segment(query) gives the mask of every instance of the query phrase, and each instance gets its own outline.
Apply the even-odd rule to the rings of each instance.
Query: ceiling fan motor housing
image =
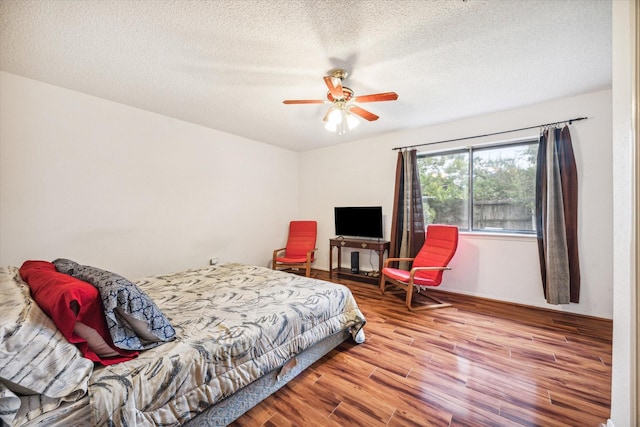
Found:
[[[341,101],[346,102],[350,100],[353,97],[354,93],[350,88],[343,86],[342,87],[342,91],[343,95],[342,98],[338,99],[335,98],[329,90],[327,93],[327,99],[332,102]]]
[[[348,72],[346,70],[342,69],[337,69],[332,72],[332,76],[341,80],[343,80],[348,76]]]

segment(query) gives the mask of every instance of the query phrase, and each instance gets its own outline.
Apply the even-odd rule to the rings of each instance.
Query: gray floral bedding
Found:
[[[21,280],[16,267],[0,267],[0,424],[17,425],[54,421],[54,410],[67,417],[74,406],[86,410],[85,400],[90,400],[92,425],[178,425],[194,417],[200,412],[282,365],[295,356],[328,336],[348,329],[355,342],[364,342],[364,319],[348,287],[259,267],[237,264],[224,265],[147,278],[136,282],[168,317],[176,331],[176,339],[140,353],[136,359],[109,366],[95,366],[64,338],[30,296],[28,285]]]
[[[183,422],[203,410],[203,406],[218,402],[265,374],[279,367],[292,357],[326,337],[348,328],[356,342],[364,342],[363,327],[365,320],[348,288],[343,286],[259,267],[236,264],[227,264],[221,266],[152,277],[136,283],[158,304],[177,330],[178,340],[141,353],[138,358],[125,363],[97,368],[89,381],[90,396],[96,424],[102,425],[108,422],[125,425],[169,425]]]
[[[224,265],[147,278],[136,282],[153,300],[172,323],[177,335],[175,340],[143,352],[135,359],[111,366],[96,366],[88,378],[88,389],[94,425],[175,425],[183,423],[205,409],[282,365],[296,355],[325,338],[346,329],[356,342],[364,342],[364,319],[348,287],[259,267],[238,264]],[[11,269],[6,281],[20,282]],[[23,282],[14,293],[24,295]],[[75,389],[86,390],[86,379]]]

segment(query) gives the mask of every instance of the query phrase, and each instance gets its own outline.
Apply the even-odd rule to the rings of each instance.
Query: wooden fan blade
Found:
[[[342,87],[341,80],[338,78],[330,76],[325,76],[324,79],[325,83],[328,87],[329,91],[334,99],[341,100],[344,98],[343,88]]]
[[[353,105],[355,106],[352,106],[348,107],[349,112],[350,112],[359,116],[369,121],[374,121],[376,120],[380,117],[358,106]]]
[[[320,104],[325,103],[328,101],[322,100],[284,100],[283,103],[286,104]]]
[[[398,100],[398,95],[394,92],[385,92],[387,93],[382,93],[358,96],[353,99],[357,102],[370,102],[387,101]]]

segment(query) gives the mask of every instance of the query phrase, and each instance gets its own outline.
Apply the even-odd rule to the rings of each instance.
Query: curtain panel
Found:
[[[569,127],[565,125],[563,129],[553,128],[545,129],[540,136],[536,175],[536,199],[535,218],[543,292],[548,303],[553,304],[567,304],[571,302],[579,303],[580,277],[578,250],[578,178]]]
[[[397,159],[395,188],[390,243],[389,257],[415,257],[424,244],[425,238],[425,229],[420,178],[417,163],[417,150],[399,151]],[[408,269],[407,263],[401,263],[400,268]]]

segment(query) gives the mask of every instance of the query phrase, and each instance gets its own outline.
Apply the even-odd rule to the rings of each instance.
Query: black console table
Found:
[[[380,273],[383,267],[383,260],[385,251],[388,253],[390,245],[390,241],[381,241],[358,239],[334,238],[330,240],[330,253],[329,276],[332,277],[334,272],[341,275],[349,276],[360,279],[367,279],[376,283],[379,279],[379,276],[366,275],[363,273],[352,273],[350,268],[341,268],[342,254],[342,247],[355,248],[375,251],[378,255],[379,259],[379,264],[378,273]],[[337,267],[333,268],[333,249],[337,247]]]

